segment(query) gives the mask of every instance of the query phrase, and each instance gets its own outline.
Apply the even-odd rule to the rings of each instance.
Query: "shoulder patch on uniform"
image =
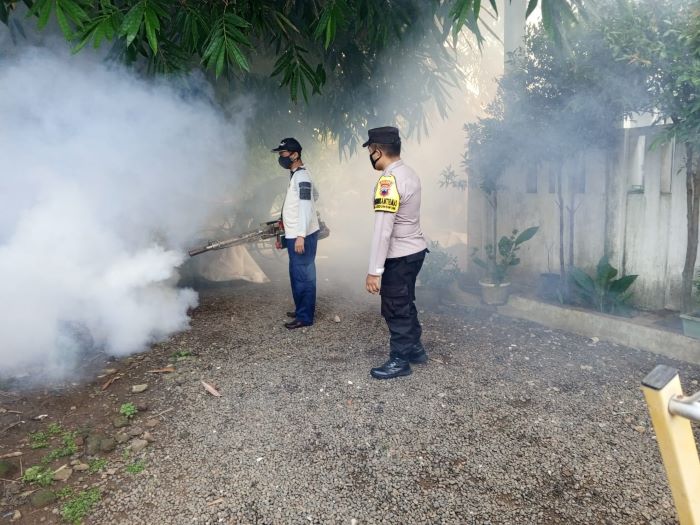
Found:
[[[299,198],[302,200],[311,200],[312,190],[312,184],[309,182],[299,182]]]
[[[392,173],[388,175],[382,175],[379,179],[375,188],[374,203],[374,211],[380,211],[394,213],[398,211],[400,204],[400,198],[396,184],[396,180]]]

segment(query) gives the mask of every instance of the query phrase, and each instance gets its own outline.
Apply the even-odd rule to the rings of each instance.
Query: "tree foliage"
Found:
[[[681,308],[684,313],[692,310],[692,291],[700,230],[700,49],[700,6],[692,0],[646,0],[635,2],[627,0],[619,2],[619,14],[617,27],[608,34],[608,42],[619,60],[637,69],[644,77],[646,88],[650,96],[650,107],[658,116],[658,120],[667,124],[659,140],[666,141],[675,140],[677,144],[682,144],[685,150],[687,229],[686,250],[681,289]]]
[[[460,80],[452,48],[465,27],[480,47],[489,28],[483,19],[498,16],[496,0],[404,0],[388,2],[384,0],[28,0],[0,0],[0,21],[7,24],[24,3],[41,29],[53,20],[76,52],[85,48],[109,46],[110,56],[154,74],[169,74],[201,68],[216,79],[225,79],[228,93],[254,92],[264,102],[268,118],[287,118],[272,108],[289,108],[288,101],[309,101],[312,95],[323,95],[312,110],[292,108],[291,113],[297,121],[315,123],[321,136],[331,136],[352,151],[357,145],[358,130],[377,121],[405,124],[407,134],[427,131],[426,106],[433,106],[444,117],[449,113],[448,90]],[[582,4],[582,0],[529,0],[528,13],[539,4],[553,36],[563,22],[570,23]],[[400,104],[382,105],[394,93],[402,99]],[[281,87],[287,96],[278,96]]]
[[[533,165],[548,162],[558,164],[589,147],[611,147],[622,117],[649,105],[644,76],[635,67],[619,61],[606,41],[610,20],[593,18],[569,28],[567,34],[570,45],[566,50],[551,39],[543,25],[530,28],[525,39],[525,46],[510,56],[508,71],[499,82],[498,99],[487,108],[487,116],[465,126],[467,144],[463,165],[467,172],[487,188],[494,188],[507,165],[515,161]]]
[[[491,237],[497,239],[497,205],[502,176],[508,166],[518,166],[522,173],[544,167],[552,171],[559,211],[559,262],[562,286],[561,297],[567,299],[569,295],[567,273],[574,265],[574,217],[577,209],[575,172],[565,169],[566,164],[576,159],[589,148],[609,149],[616,144],[619,126],[624,116],[638,110],[647,97],[644,77],[633,67],[617,58],[605,39],[614,17],[588,16],[578,24],[566,26],[566,46],[560,45],[550,37],[543,24],[530,28],[525,39],[525,45],[510,57],[506,73],[499,83],[499,98],[489,108],[485,117],[465,127],[468,139],[463,163],[468,175],[484,192],[494,211],[492,215]],[[569,241],[567,250],[565,244],[567,227]],[[607,3],[608,14],[612,14],[612,5]]]

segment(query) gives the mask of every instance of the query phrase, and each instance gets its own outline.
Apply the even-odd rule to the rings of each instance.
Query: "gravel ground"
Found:
[[[686,390],[697,390],[700,368],[645,353],[552,330],[536,325],[457,307],[441,307],[423,311],[424,343],[432,359],[427,365],[415,366],[413,376],[385,382],[372,380],[367,372],[385,359],[388,335],[375,298],[321,290],[317,323],[309,329],[289,332],[282,326],[288,293],[285,282],[204,291],[190,330],[159,346],[168,352],[189,351],[198,355],[178,362],[178,373],[158,377],[154,410],[172,409],[144,454],[147,467],[140,475],[115,474],[117,488],[107,493],[89,523],[159,524],[200,523],[272,524],[283,523],[432,524],[543,523],[590,524],[675,523],[675,512],[639,386],[642,378],[659,362],[680,367]],[[216,384],[223,397],[215,398],[203,390],[200,379]]]

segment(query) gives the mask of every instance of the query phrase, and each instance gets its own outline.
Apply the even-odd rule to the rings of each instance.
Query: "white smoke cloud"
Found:
[[[187,311],[198,303],[194,290],[176,288],[177,268],[183,261],[183,246],[202,226],[209,205],[233,185],[233,173],[245,161],[242,127],[229,124],[204,97],[185,96],[177,86],[141,80],[117,66],[109,66],[86,54],[75,56],[34,48],[0,60],[0,312],[0,376],[33,369],[64,378],[89,351],[103,350],[119,356],[143,349],[148,344],[189,326]]]

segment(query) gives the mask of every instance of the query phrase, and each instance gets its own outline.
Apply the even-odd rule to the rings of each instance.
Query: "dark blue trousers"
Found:
[[[295,239],[286,239],[289,258],[289,271],[293,298],[295,305],[296,319],[307,324],[312,324],[314,319],[316,296],[316,273],[315,260],[317,248],[318,231],[305,237],[304,254],[297,254],[294,249]]]

